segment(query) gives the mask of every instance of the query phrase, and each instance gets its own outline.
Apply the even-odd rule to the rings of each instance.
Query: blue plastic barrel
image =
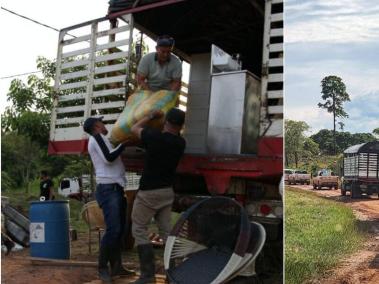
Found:
[[[30,222],[30,253],[32,257],[37,257],[59,259],[69,259],[70,257],[69,217],[69,206],[68,201],[43,201],[41,202],[31,202],[29,213]]]

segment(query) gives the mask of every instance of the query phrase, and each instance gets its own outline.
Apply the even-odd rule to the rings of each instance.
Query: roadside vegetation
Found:
[[[330,269],[333,269],[343,257],[356,251],[360,248],[365,238],[365,232],[359,230],[357,221],[355,218],[351,209],[340,204],[318,197],[312,193],[299,190],[290,187],[286,187],[285,204],[286,202],[285,223],[285,228],[286,232],[285,241],[285,275],[286,283],[296,284],[320,277]]]
[[[39,180],[34,180],[30,182],[29,188],[30,188],[28,193],[26,193],[24,188],[15,188],[7,190],[2,190],[2,196],[5,196],[9,198],[10,204],[23,214],[28,217],[28,214],[30,206],[30,202],[39,200],[40,189],[39,188]],[[87,225],[81,217],[81,210],[84,203],[74,199],[67,199],[57,194],[56,186],[54,186],[54,191],[56,200],[69,200],[70,214],[70,226],[78,232],[86,232],[88,229]],[[57,185],[57,180],[54,180],[54,184]]]

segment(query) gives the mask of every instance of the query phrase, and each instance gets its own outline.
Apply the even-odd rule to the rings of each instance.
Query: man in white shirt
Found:
[[[90,117],[84,123],[83,128],[90,136],[88,146],[88,151],[95,169],[96,181],[96,199],[99,205],[102,209],[106,226],[106,231],[101,241],[99,252],[98,269],[100,278],[104,283],[112,283],[112,276],[124,276],[133,274],[135,273],[122,267],[122,259],[121,255],[122,245],[122,237],[124,233],[126,221],[126,211],[127,203],[123,189],[126,184],[125,173],[125,169],[120,156],[125,147],[121,144],[114,148],[106,136],[108,132],[102,120],[103,117]],[[108,261],[110,264],[110,271],[108,267]]]

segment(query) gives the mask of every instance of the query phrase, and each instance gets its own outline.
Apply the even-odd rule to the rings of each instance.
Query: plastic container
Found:
[[[29,214],[30,220],[30,253],[32,257],[37,257],[57,259],[70,259],[70,244],[69,221],[69,206],[68,201],[43,201],[41,202],[31,202]]]

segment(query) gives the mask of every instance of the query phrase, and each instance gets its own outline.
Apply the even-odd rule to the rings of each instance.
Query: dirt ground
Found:
[[[347,206],[351,207],[359,222],[359,226],[360,226],[369,233],[368,238],[362,249],[356,253],[343,260],[340,265],[331,271],[326,273],[327,277],[315,280],[310,283],[314,284],[324,283],[333,284],[375,284],[379,283],[379,200],[377,195],[368,196],[364,196],[360,199],[352,199],[349,195],[345,196],[341,196],[340,190],[331,190],[327,189],[317,190],[313,190],[313,186],[303,185],[290,185],[293,187],[307,191],[313,191],[318,195],[334,201],[343,203]]]
[[[30,255],[29,249],[25,249],[17,252],[12,252],[7,257],[2,251],[1,260],[1,283],[12,284],[24,284],[28,283],[32,284],[36,283],[41,284],[73,284],[92,283],[90,284],[102,283],[98,280],[96,267],[79,267],[57,266],[37,265],[32,263],[28,258]],[[91,256],[88,251],[88,234],[78,234],[78,240],[71,242],[71,260],[97,262],[98,248],[95,232],[92,238],[94,240],[92,248]],[[138,270],[138,258],[135,250],[123,252],[123,263],[129,268]],[[161,255],[163,255],[163,249],[156,249],[157,269],[157,273],[163,273],[163,268]],[[130,279],[120,278],[113,282],[116,284],[128,283],[134,279]],[[157,283],[163,283],[161,278]]]

